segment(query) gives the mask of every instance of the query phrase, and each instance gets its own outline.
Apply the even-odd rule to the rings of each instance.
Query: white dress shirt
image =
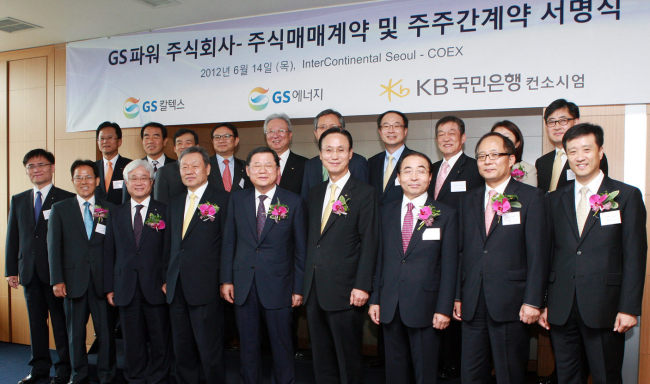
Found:
[[[504,194],[505,190],[507,186],[510,181],[511,177],[508,177],[506,181],[499,185],[494,188],[489,187],[486,183],[485,185],[484,202],[483,206],[484,208],[487,206],[489,199],[490,201],[489,191],[492,190],[496,190],[498,194]]]
[[[143,205],[143,207],[140,211],[143,225],[146,220],[145,216],[147,212],[149,203],[150,203],[151,198],[149,195],[143,202],[139,203],[132,199],[130,199],[131,203],[131,213],[132,225],[134,225],[135,215],[137,210],[136,206],[139,205]]]
[[[40,189],[38,189],[35,185],[33,188],[34,205],[35,207],[37,192],[41,191],[42,198],[42,205],[44,205],[46,197],[53,186],[52,182],[44,187]]]
[[[338,199],[342,190],[350,178],[351,174],[348,169],[348,172],[341,178],[337,182],[333,183],[330,177],[325,194],[324,200],[321,218],[322,218],[324,214],[330,200],[331,192],[331,185],[336,183],[337,187],[336,192],[336,196],[334,196],[334,199]]]
[[[281,176],[284,172],[284,171],[290,152],[290,150],[286,150],[284,153],[280,154],[278,154],[280,161]]]
[[[185,215],[185,213],[189,207],[191,194],[193,193],[197,196],[195,201],[196,207],[194,208],[197,208],[202,197],[202,196],[207,188],[208,182],[206,181],[203,185],[199,187],[196,191],[192,192],[188,189],[187,192],[184,211],[183,211]]]
[[[453,168],[455,164],[463,153],[462,149],[461,151],[460,151],[456,154],[449,159],[450,160],[445,160],[444,157],[440,167],[438,170],[438,174],[435,176],[437,177],[439,176],[445,162],[449,164],[449,172]]]
[[[597,176],[591,181],[587,185],[583,185],[579,183],[577,179],[575,179],[574,194],[575,197],[574,200],[576,211],[577,212],[579,203],[581,196],[580,190],[586,186],[589,190],[587,194],[588,197],[598,193],[598,190],[604,179],[604,174],[601,170]]]
[[[147,156],[147,160],[152,167],[154,167],[153,161],[157,161],[159,163],[156,165],[157,169],[159,169],[164,166],[166,161],[166,157],[164,153],[157,159],[152,159],[151,157]]]
[[[428,193],[426,192],[412,200],[410,200],[405,196],[403,196],[401,210],[400,228],[402,228],[404,224],[404,219],[407,212],[407,206],[410,201],[414,206],[412,211],[413,219],[413,226],[415,229],[415,225],[418,219],[419,213],[419,209],[425,205],[428,197]]]
[[[114,159],[109,160],[105,158],[103,158],[104,174],[105,176],[108,170],[108,163],[110,162],[112,165],[113,172],[113,176],[115,176],[116,168],[116,163],[120,155],[118,153],[117,155],[112,158]]]
[[[265,208],[265,212],[269,212],[270,205],[276,191],[276,187],[274,184],[273,188],[266,193],[262,194],[256,189],[254,194],[255,198],[254,203],[255,204],[254,209],[255,210],[257,216],[257,211],[259,203],[259,196],[263,195],[267,196],[263,203]]]
[[[77,200],[80,208],[82,220],[83,218],[84,220],[85,202],[88,201],[90,204],[89,208],[91,215],[94,214],[95,202],[95,198],[94,194],[89,200],[84,200],[83,198],[78,195],[76,195]]]

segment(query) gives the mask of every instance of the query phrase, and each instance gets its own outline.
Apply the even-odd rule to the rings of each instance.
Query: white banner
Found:
[[[650,36],[650,2],[641,0],[566,0],[536,1],[402,0],[368,3],[201,24],[151,32],[71,43],[67,45],[67,131],[94,130],[101,121],[114,121],[125,127],[136,127],[150,121],[172,124],[262,120],[270,113],[284,112],[293,117],[312,117],[324,108],[334,108],[346,115],[377,114],[389,109],[414,112],[540,107],[561,96],[582,105],[650,103],[649,49],[646,37]]]

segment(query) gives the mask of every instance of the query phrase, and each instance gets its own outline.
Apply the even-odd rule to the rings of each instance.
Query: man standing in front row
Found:
[[[397,165],[398,178],[405,195],[402,199],[385,205],[381,214],[381,233],[383,242],[380,249],[374,288],[370,301],[369,315],[376,324],[383,323],[385,345],[386,383],[404,383],[409,376],[414,376],[417,384],[436,383],[439,348],[439,330],[445,329],[449,325],[452,313],[456,284],[458,240],[458,225],[456,209],[435,201],[427,192],[432,176],[430,160],[424,154],[413,152],[405,155]],[[414,375],[411,367],[413,361]]]
[[[43,149],[33,149],[24,156],[23,163],[33,188],[12,197],[7,227],[6,252],[6,276],[10,287],[17,289],[19,284],[23,286],[28,315],[31,340],[31,359],[29,364],[32,368],[28,376],[19,381],[19,384],[34,384],[43,379],[48,379],[52,362],[49,349],[48,311],[51,319],[58,359],[55,365],[55,376],[51,382],[55,384],[67,383],[70,375],[70,365],[65,318],[62,299],[55,297],[50,286],[48,257],[46,240],[47,234],[47,225],[52,204],[75,195],[53,186],[52,181],[55,165],[55,159],[53,154]]]
[[[103,272],[103,255],[106,226],[110,224],[113,204],[95,197],[95,189],[99,183],[95,163],[89,160],[75,160],[71,167],[72,179],[77,195],[54,204],[49,218],[47,239],[50,268],[50,281],[55,296],[64,298],[64,304],[72,369],[71,383],[88,383],[88,363],[86,347],[86,324],[91,313],[98,344],[97,373],[100,383],[111,383],[115,376],[115,354],[114,341],[109,322],[108,313],[109,307],[104,295]]]
[[[209,155],[203,148],[195,146],[186,149],[179,158],[181,178],[188,191],[172,198],[167,210],[168,226],[165,230],[168,238],[164,253],[166,259],[165,268],[166,272],[163,287],[169,305],[173,348],[176,360],[176,372],[181,383],[198,384],[203,370],[203,376],[208,383],[223,383],[225,372],[223,360],[223,308],[219,293],[219,263],[221,250],[223,227],[228,199],[227,194],[214,188],[207,180],[211,171]]]
[[[362,363],[361,348],[364,313],[363,307],[368,300],[375,268],[378,240],[378,219],[376,193],[371,186],[351,177],[348,165],[353,155],[352,138],[349,132],[339,128],[332,128],[322,133],[319,140],[320,157],[329,174],[329,180],[313,188],[309,193],[308,240],[304,287],[308,322],[312,346],[314,371],[317,383],[360,383],[362,379]]]
[[[230,197],[223,242],[221,264],[221,293],[225,300],[235,304],[235,311],[241,344],[241,377],[244,384],[261,384],[261,317],[265,318],[273,357],[273,375],[275,384],[295,383],[292,336],[292,308],[302,305],[305,250],[306,242],[305,217],[300,196],[275,185],[279,170],[279,156],[269,147],[258,147],[248,155],[246,171],[254,187],[241,191],[235,191]]]
[[[540,318],[540,325],[550,330],[555,354],[558,379],[560,383],[577,384],[586,383],[589,372],[594,383],[620,383],[626,332],[637,324],[637,318],[641,313],[647,253],[646,212],[641,193],[637,188],[609,178],[599,169],[603,155],[603,129],[593,124],[578,124],[564,134],[563,143],[571,170],[575,173],[575,181],[559,189],[549,196],[549,212],[552,235],[553,251],[549,278],[547,311]]]
[[[133,161],[124,168],[124,178],[130,198],[127,202],[112,211],[112,219],[107,227],[104,249],[104,288],[109,304],[118,307],[124,342],[126,377],[129,383],[167,383],[168,379],[171,355],[169,313],[161,287],[163,279],[163,256],[165,225],[167,221],[165,205],[154,200],[150,196],[153,182],[154,170],[147,160],[142,159]]]
[[[510,170],[515,161],[515,147],[510,140],[498,133],[487,133],[479,141],[475,150],[480,174],[485,180],[485,185],[468,192],[461,201],[460,220],[461,225],[459,278],[454,317],[462,322],[462,347],[461,380],[463,384],[476,383],[489,383],[493,361],[497,384],[524,384],[529,350],[529,335],[527,325],[537,321],[543,305],[546,278],[548,271],[548,240],[542,191],[512,179],[510,175]]]

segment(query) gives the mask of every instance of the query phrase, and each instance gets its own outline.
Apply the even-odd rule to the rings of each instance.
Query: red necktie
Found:
[[[225,166],[222,178],[223,180],[224,189],[228,192],[230,192],[232,188],[232,178],[231,173],[229,167],[229,160],[224,158],[223,162]]]
[[[412,236],[413,228],[413,212],[414,206],[410,201],[407,205],[407,211],[404,218],[401,234],[402,234],[402,243],[404,254],[408,247],[410,240]]]

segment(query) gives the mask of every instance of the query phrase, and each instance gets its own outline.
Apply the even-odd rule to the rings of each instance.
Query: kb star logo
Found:
[[[410,89],[405,87],[401,85],[402,79],[394,83],[393,84],[393,79],[389,79],[388,85],[381,85],[383,91],[379,96],[387,95],[389,103],[392,101],[392,96],[395,96],[401,98],[408,96],[410,93]]]

